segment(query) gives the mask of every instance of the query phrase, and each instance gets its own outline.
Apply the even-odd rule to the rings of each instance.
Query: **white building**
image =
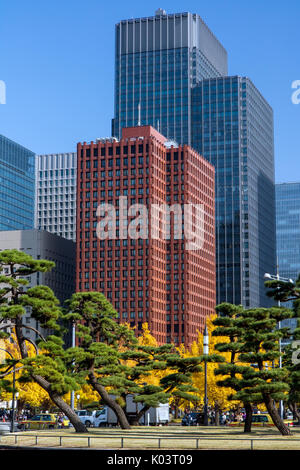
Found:
[[[37,229],[44,230],[58,235],[67,239],[75,241],[76,237],[76,180],[77,154],[76,153],[68,153],[41,155],[36,155],[36,195],[35,226]]]

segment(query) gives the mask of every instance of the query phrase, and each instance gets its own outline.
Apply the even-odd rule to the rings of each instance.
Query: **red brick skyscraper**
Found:
[[[78,144],[77,205],[77,291],[102,291],[119,313],[120,320],[136,326],[139,333],[143,322],[148,322],[151,332],[161,344],[166,342],[185,343],[188,347],[197,337],[197,330],[203,330],[206,317],[213,313],[215,304],[214,178],[214,168],[191,148],[170,143],[150,125],[123,129],[122,139],[99,139],[95,142]],[[190,241],[185,238],[188,226],[191,230]],[[192,244],[197,238],[200,244]],[[170,208],[170,218],[166,217]],[[189,210],[190,216],[185,218]]]

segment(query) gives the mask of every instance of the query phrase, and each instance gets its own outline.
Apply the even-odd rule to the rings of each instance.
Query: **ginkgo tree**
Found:
[[[0,375],[7,369],[7,365],[11,362],[11,355],[15,360],[15,391],[19,393],[17,402],[19,411],[24,405],[34,408],[49,408],[49,395],[37,383],[33,381],[26,383],[24,383],[20,380],[23,366],[21,361],[21,357],[17,342],[15,333],[13,331],[9,338],[1,339],[0,342],[1,359],[0,364]],[[4,375],[4,379],[2,381],[2,388],[0,383],[0,396],[3,401],[10,401],[12,398],[13,384],[13,371],[10,367],[9,373]],[[35,356],[35,349],[30,342],[27,346],[29,356]]]

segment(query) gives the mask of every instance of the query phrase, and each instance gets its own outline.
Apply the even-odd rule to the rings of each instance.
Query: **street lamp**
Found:
[[[281,282],[291,283],[295,282],[291,279],[286,278],[282,277],[279,275],[279,271],[278,262],[277,263],[277,271],[276,275],[273,275],[269,273],[265,273],[264,276],[265,279],[283,281]],[[281,344],[281,338],[279,338],[279,350],[280,354],[279,359],[279,367],[281,370],[282,366],[282,360],[281,353],[282,349]],[[284,401],[280,400],[280,416],[282,420],[283,418],[283,402]],[[281,326],[281,321],[279,321],[278,323],[278,327],[280,330]],[[281,303],[279,299],[277,302],[278,307],[280,307]]]
[[[204,425],[208,427],[208,406],[207,387],[207,362],[205,358],[205,387],[204,406]],[[204,333],[203,338],[203,354],[208,356],[209,352],[209,339],[207,326],[205,325]]]
[[[75,346],[75,327],[76,325],[74,320],[72,323],[72,348],[76,347]],[[74,411],[74,390],[72,390],[71,393],[70,402],[70,406],[73,411]]]
[[[16,392],[15,395],[16,407],[17,413],[18,411],[18,404],[19,392]],[[18,416],[17,414],[17,418],[18,420]]]
[[[275,280],[279,280],[285,282],[293,283],[295,282],[291,279],[289,278],[285,278],[278,275],[280,274],[272,275],[269,273],[265,273],[264,276],[265,279]]]
[[[80,403],[79,402],[80,398],[80,394],[78,394],[76,395],[77,401],[77,408],[79,409],[79,406],[78,406]]]

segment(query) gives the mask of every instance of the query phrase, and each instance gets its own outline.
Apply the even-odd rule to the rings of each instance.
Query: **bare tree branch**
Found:
[[[29,329],[33,331],[45,342],[46,340],[42,334],[36,329],[28,325],[21,324],[20,326],[24,328]],[[6,325],[0,326],[0,329],[9,328],[15,325],[12,322]]]
[[[31,345],[32,344],[35,349],[35,351],[37,355],[39,354],[37,344],[36,346],[35,342],[30,339],[26,337],[24,337],[24,341],[28,341]]]

